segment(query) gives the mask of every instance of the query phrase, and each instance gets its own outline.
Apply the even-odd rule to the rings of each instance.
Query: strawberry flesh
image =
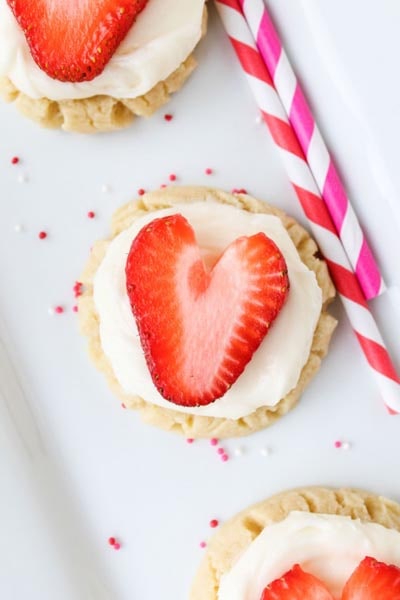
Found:
[[[223,396],[243,371],[264,338],[283,305],[288,294],[289,284],[285,260],[274,242],[262,233],[237,239],[224,251],[210,271],[206,269],[193,229],[182,215],[178,214],[154,220],[143,228],[132,243],[126,265],[127,290],[147,364],[155,386],[165,399],[182,406],[195,406],[206,405]]]
[[[393,565],[388,565],[375,559],[370,557],[366,557],[353,573],[347,582],[343,590],[342,596],[342,600],[400,600],[400,569]]]
[[[299,565],[294,565],[292,569],[285,574],[280,578],[275,580],[267,586],[264,590],[260,600],[333,600],[333,597],[327,589],[322,581],[310,574],[303,571]]]
[[[38,66],[52,78],[65,82],[75,82],[90,81],[101,73],[132,26],[137,16],[144,8],[148,0],[7,0],[17,20],[25,35],[32,56]]]

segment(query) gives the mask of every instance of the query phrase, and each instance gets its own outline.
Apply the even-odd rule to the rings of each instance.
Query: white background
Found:
[[[134,197],[138,188],[152,189],[167,181],[169,173],[176,173],[180,183],[244,188],[303,219],[266,129],[256,122],[257,112],[230,46],[212,8],[209,34],[198,50],[199,68],[169,106],[148,120],[138,121],[127,131],[92,137],[45,131],[19,116],[12,105],[0,105],[0,191],[1,213],[0,262],[1,284],[0,307],[0,595],[11,600],[145,600],[158,597],[168,600],[186,599],[190,582],[202,554],[198,543],[212,534],[207,522],[214,517],[224,520],[246,505],[285,488],[312,484],[360,486],[399,499],[400,417],[389,417],[375,389],[364,360],[340,306],[333,307],[340,320],[328,358],[297,408],[273,427],[248,438],[224,443],[233,459],[223,464],[207,440],[188,446],[182,438],[143,425],[136,413],[123,411],[85,355],[85,342],[78,336],[72,291],[94,239],[106,236],[114,208]],[[400,7],[398,0],[269,0],[270,7],[337,161],[390,288],[390,293],[371,303],[398,365],[400,358],[399,273],[400,239],[400,177],[398,145],[400,130],[400,87],[398,74]],[[107,537],[117,535],[123,546],[118,553],[107,546]],[[60,304],[67,308],[64,315],[49,316],[48,308]],[[336,439],[352,442],[348,452],[333,447]],[[48,240],[38,241],[38,231],[48,230]],[[163,120],[165,111],[175,114],[170,124]],[[9,164],[13,155],[22,157],[19,166]],[[267,458],[259,451],[267,446],[273,451]],[[206,167],[214,168],[214,176],[203,175]],[[85,216],[90,209],[97,213],[93,221]],[[110,193],[101,193],[102,184],[110,185]],[[244,456],[232,455],[240,444]],[[17,223],[24,227],[23,233],[14,233]],[[26,183],[18,182],[19,175],[27,175]]]

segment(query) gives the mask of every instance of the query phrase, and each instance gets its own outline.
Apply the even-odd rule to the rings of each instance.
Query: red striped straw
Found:
[[[269,71],[270,75],[306,158],[323,199],[326,204],[348,257],[366,298],[372,299],[384,291],[385,286],[378,267],[346,192],[332,158],[322,137],[305,96],[269,14],[262,0],[239,0],[239,4],[256,41],[260,53]]]
[[[265,122],[278,148],[286,170],[315,237],[326,259],[330,272],[351,324],[374,378],[383,400],[391,414],[400,414],[400,380],[379,331],[373,316],[368,307],[365,295],[354,272],[327,207],[323,200],[295,133],[288,119],[281,101],[274,87],[270,73],[257,48],[255,40],[241,11],[239,0],[215,0],[217,9],[261,111]]]

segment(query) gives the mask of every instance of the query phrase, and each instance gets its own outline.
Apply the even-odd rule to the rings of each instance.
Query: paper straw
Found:
[[[269,71],[272,80],[298,139],[323,199],[326,204],[348,257],[366,298],[371,300],[386,289],[378,267],[344,187],[331,156],[318,128],[308,103],[269,14],[262,0],[238,0],[241,8],[254,37],[261,55]]]
[[[286,170],[315,237],[325,257],[332,277],[349,319],[382,397],[391,414],[400,413],[400,381],[371,312],[368,307],[366,299],[340,240],[329,212],[322,198],[295,134],[289,122],[280,99],[275,90],[268,70],[258,50],[253,36],[242,13],[238,0],[214,0],[226,31],[238,57],[265,121],[278,148]]]

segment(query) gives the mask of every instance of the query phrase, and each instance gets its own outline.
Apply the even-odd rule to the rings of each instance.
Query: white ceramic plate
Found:
[[[84,341],[77,335],[72,289],[94,239],[107,235],[110,216],[115,208],[135,196],[137,188],[156,188],[176,172],[180,184],[205,184],[227,188],[242,187],[303,219],[268,133],[256,121],[257,111],[231,50],[212,9],[210,32],[198,53],[200,65],[193,77],[165,110],[121,133],[89,137],[42,130],[18,115],[13,106],[0,105],[1,292],[0,297],[0,595],[14,600],[122,600],[158,598],[184,600],[202,552],[198,545],[210,535],[209,519],[225,519],[248,504],[285,488],[313,484],[360,486],[400,499],[398,472],[400,451],[399,418],[387,416],[340,306],[335,309],[341,320],[328,358],[297,409],[271,428],[249,438],[224,444],[232,459],[223,464],[207,441],[187,445],[182,438],[143,425],[136,414],[122,410],[88,360]],[[349,187],[356,208],[375,249],[391,291],[372,305],[399,365],[400,320],[395,310],[399,278],[400,230],[398,151],[400,90],[398,72],[400,9],[397,0],[368,1],[270,0],[271,7]],[[108,536],[116,536],[123,546],[118,553],[107,546]],[[66,313],[50,317],[48,307],[64,305]],[[348,451],[334,449],[338,439],[352,443]],[[174,113],[174,120],[167,124],[163,112]],[[20,165],[9,164],[13,155],[21,156]],[[37,239],[40,230],[49,232],[46,241]],[[211,177],[203,174],[207,166],[215,171]],[[239,445],[244,453],[239,458],[233,455]],[[94,220],[87,219],[88,210],[97,212]],[[260,450],[268,447],[272,454],[264,457]],[[23,225],[22,233],[14,232],[15,225]],[[103,184],[110,185],[110,192],[102,193]]]

